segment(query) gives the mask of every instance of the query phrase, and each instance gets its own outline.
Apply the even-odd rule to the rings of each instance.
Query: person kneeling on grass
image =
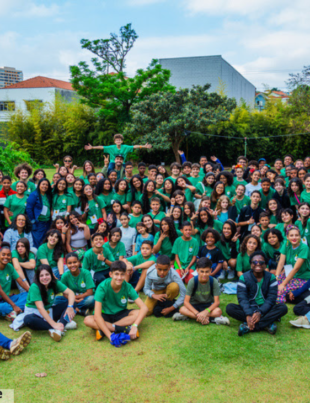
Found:
[[[210,323],[215,323],[219,325],[230,325],[230,321],[227,317],[223,317],[221,309],[219,308],[220,302],[219,296],[221,295],[219,284],[215,278],[211,277],[212,267],[212,262],[209,258],[203,257],[198,260],[196,267],[196,271],[198,272],[198,276],[196,276],[189,281],[184,302],[184,306],[180,308],[180,312],[173,315],[173,321],[193,319],[205,326]]]
[[[299,316],[299,318],[293,321],[290,321],[291,324],[296,327],[301,327],[306,329],[310,329],[310,279],[302,287],[296,290],[291,291],[287,296],[287,301],[291,303],[296,304],[293,310],[295,314]]]
[[[5,319],[11,322],[15,319],[17,315],[21,313],[24,309],[27,297],[27,293],[29,289],[29,286],[25,279],[22,281],[19,275],[10,262],[12,257],[10,247],[11,246],[3,244],[0,250],[0,316],[5,316]],[[9,296],[11,289],[12,280],[16,280],[17,284],[21,287],[26,291],[20,294],[14,295]]]
[[[244,273],[239,279],[237,287],[237,294],[239,305],[233,304],[228,304],[226,308],[227,314],[237,320],[243,322],[239,328],[238,335],[242,336],[247,333],[255,331],[265,330],[272,335],[276,334],[277,328],[274,322],[279,320],[282,316],[286,315],[288,310],[286,304],[276,304],[278,287],[277,281],[274,275],[265,270],[268,260],[265,254],[261,251],[257,251],[251,254],[250,259],[251,270]]]
[[[26,346],[30,343],[32,335],[28,330],[27,332],[23,333],[19,338],[12,340],[8,338],[1,333],[0,334],[0,360],[7,360],[13,355],[15,356],[20,354]]]
[[[65,285],[60,281],[56,280],[51,267],[42,263],[36,270],[34,283],[30,287],[28,294],[23,321],[25,326],[33,330],[48,330],[50,335],[53,340],[59,342],[64,334],[65,330],[77,329],[77,324],[73,320],[75,313],[73,306],[75,299],[74,293]],[[54,305],[56,295],[61,292],[67,297],[68,301]]]
[[[89,315],[89,311],[94,308],[94,295],[95,285],[90,272],[87,270],[80,268],[80,262],[76,253],[72,252],[66,255],[66,263],[69,270],[62,276],[61,281],[67,287],[74,292],[75,296],[74,308],[79,315],[85,316]],[[56,304],[68,301],[67,300],[66,297],[58,296],[56,298]]]
[[[139,297],[137,293],[131,285],[125,281],[126,269],[126,264],[122,261],[114,261],[110,267],[110,278],[101,283],[98,287],[95,294],[95,312],[94,316],[87,316],[84,320],[85,325],[96,330],[96,339],[99,340],[105,335],[115,347],[125,344],[130,340],[139,337],[138,327],[147,313],[147,308],[144,303]],[[133,300],[138,306],[139,310],[127,310],[127,303],[129,298]]]
[[[180,277],[175,270],[171,268],[169,256],[161,255],[157,259],[157,263],[149,268],[147,272],[144,289],[144,292],[147,297],[145,303],[148,309],[147,316],[153,314],[158,317],[172,317],[174,313],[178,311],[179,307],[183,305],[186,292],[186,289]],[[179,296],[178,299],[174,300]]]

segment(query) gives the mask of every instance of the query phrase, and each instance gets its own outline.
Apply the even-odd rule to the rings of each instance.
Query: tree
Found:
[[[306,86],[310,85],[310,65],[306,66],[305,65],[301,73],[293,74],[294,73],[289,74],[290,77],[286,83],[289,88],[294,89],[300,86],[306,85]]]
[[[93,69],[85,62],[81,62],[76,66],[70,66],[71,76],[71,80],[73,87],[82,98],[81,102],[98,109],[98,113],[102,116],[114,117],[118,123],[119,129],[121,129],[124,123],[130,120],[130,110],[132,106],[154,93],[161,91],[174,91],[174,87],[169,85],[170,71],[162,68],[156,59],[152,61],[146,70],[141,69],[137,70],[136,75],[132,78],[126,77],[125,71],[126,63],[126,57],[133,46],[138,37],[132,28],[130,24],[120,28],[120,37],[113,33],[109,39],[100,39],[92,41],[85,39],[81,39],[82,47],[89,50],[98,56],[92,59]],[[115,71],[110,72],[110,68]]]
[[[34,160],[30,156],[26,151],[19,150],[19,148],[17,144],[13,142],[7,143],[9,142],[4,142],[4,148],[0,147],[0,170],[5,174],[12,176],[14,175],[14,170],[17,165],[21,163],[26,162],[34,168],[38,168],[38,166]]]
[[[132,107],[132,122],[127,125],[125,131],[126,134],[136,134],[140,136],[139,141],[143,141],[151,143],[155,149],[164,150],[168,150],[171,146],[176,160],[180,161],[178,151],[185,137],[184,131],[208,131],[209,126],[218,122],[228,120],[231,112],[236,106],[235,100],[223,97],[216,93],[208,93],[211,84],[207,84],[204,86],[193,86],[192,90],[186,89],[181,89],[175,93],[165,92],[150,95],[144,100]]]

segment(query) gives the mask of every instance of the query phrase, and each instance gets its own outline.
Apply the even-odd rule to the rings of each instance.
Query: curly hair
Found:
[[[222,171],[217,175],[216,180],[217,182],[221,182],[220,177],[223,176],[226,178],[227,182],[227,186],[231,186],[233,184],[233,180],[234,178],[231,172],[226,171]]]
[[[176,231],[173,219],[170,217],[163,217],[160,223],[160,231],[162,234],[162,227],[161,227],[163,222],[165,222],[168,224],[169,228],[169,239],[172,245],[173,245],[175,241],[178,237],[177,231]]]
[[[203,208],[198,211],[198,213],[197,226],[201,229],[205,228],[206,224],[209,227],[213,228],[214,222],[214,220],[212,216],[208,210],[206,209],[208,208]],[[206,212],[208,216],[208,219],[206,223],[203,223],[200,216],[201,212]]]
[[[217,209],[220,213],[222,212],[221,203],[222,201],[227,200],[228,202],[228,207],[232,206],[232,204],[228,196],[224,195],[222,195],[218,200],[216,206],[216,211]]]
[[[243,257],[247,251],[247,242],[252,238],[256,240],[257,244],[256,250],[261,250],[261,243],[260,239],[256,236],[251,234],[248,234],[244,239],[240,247],[240,252]]]
[[[280,244],[281,244],[284,239],[282,233],[278,230],[276,228],[272,228],[270,229],[269,229],[264,233],[263,238],[266,243],[268,243],[268,236],[271,234],[276,235]]]
[[[29,233],[32,231],[32,224],[30,220],[26,214],[19,213],[14,219],[10,227],[11,228],[14,230],[15,230],[19,229],[17,227],[16,221],[17,223],[17,219],[19,216],[23,216],[24,217],[26,221],[25,226],[23,232],[28,234]]]
[[[299,193],[301,194],[303,190],[303,183],[301,179],[297,178],[294,178],[290,180],[287,190],[290,197],[295,197],[295,193],[293,192],[291,187],[292,183],[296,183],[297,187],[298,185]]]
[[[20,173],[22,170],[26,170],[28,173],[28,177],[30,177],[32,173],[32,169],[30,165],[27,163],[22,163],[15,167],[14,171],[14,175],[18,178],[19,178]]]
[[[216,230],[212,228],[209,228],[202,232],[201,239],[204,243],[205,242],[208,235],[209,234],[211,233],[213,236],[215,241],[214,244],[215,244],[220,241],[220,234]]]
[[[304,229],[307,225],[308,220],[310,216],[310,212],[308,215],[309,216],[302,217],[301,215],[301,220],[302,226]],[[301,203],[298,207],[298,211],[302,206],[307,206],[310,210],[310,205],[308,204],[310,203],[305,202]]]

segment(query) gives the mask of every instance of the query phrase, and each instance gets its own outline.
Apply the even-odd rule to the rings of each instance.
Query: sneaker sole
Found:
[[[292,323],[292,321],[290,321],[291,325],[295,327],[301,328],[310,329],[310,325],[300,325]]]
[[[15,318],[11,318],[7,316],[5,316],[5,320],[11,323],[15,320]]]
[[[60,341],[62,337],[56,333],[49,333],[51,338],[55,341],[58,342]]]
[[[229,319],[227,323],[226,321],[224,322],[214,322],[218,325],[225,325],[230,326],[230,322]]]
[[[0,360],[5,360],[5,361],[9,359],[10,359],[11,355],[10,351],[5,349],[1,347],[0,348]]]
[[[11,351],[12,355],[14,355],[15,356],[20,354],[26,346],[30,343],[32,336],[30,332],[28,331],[21,336],[22,337],[19,343],[20,344],[15,345]]]

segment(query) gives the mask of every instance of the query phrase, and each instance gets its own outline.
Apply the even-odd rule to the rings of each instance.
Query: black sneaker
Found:
[[[266,330],[269,334],[274,335],[275,335],[277,331],[277,325],[273,323],[273,324],[270,325],[263,330]]]
[[[115,325],[115,328],[114,333],[117,334],[122,333],[129,334],[130,330],[131,330],[131,326],[123,326]]]
[[[250,332],[250,330],[247,324],[248,323],[244,323],[240,325],[239,328],[238,332],[238,336],[242,336]]]

